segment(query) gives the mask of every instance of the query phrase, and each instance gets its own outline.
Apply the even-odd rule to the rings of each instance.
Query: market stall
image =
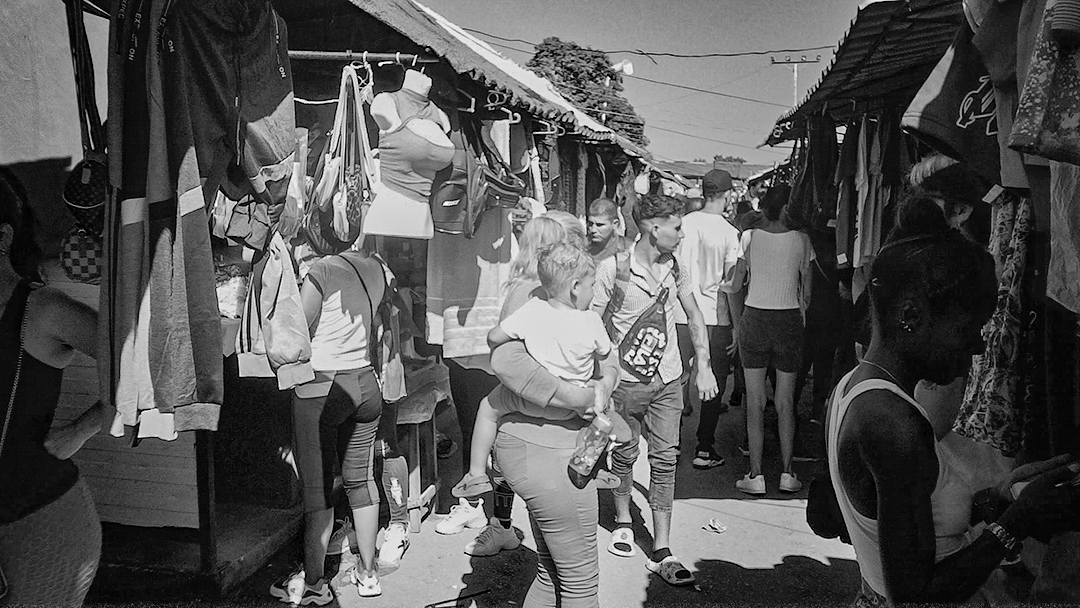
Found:
[[[986,187],[964,194],[976,202],[972,214],[986,216],[985,229],[968,235],[988,245],[999,269],[998,311],[985,328],[986,352],[975,358],[953,432],[976,446],[965,460],[973,476],[1077,450],[1080,402],[1076,285],[1080,270],[1076,254],[1077,150],[1075,134],[1066,117],[1077,92],[1068,79],[1058,78],[1077,53],[1067,33],[1054,30],[1055,2],[878,1],[863,5],[837,50],[835,59],[800,105],[779,118],[766,144],[795,140],[792,218],[811,233],[819,258],[832,262],[857,297],[891,220],[891,207],[907,187],[906,168],[934,152],[960,163]],[[1037,578],[1032,597],[1068,597],[1070,583],[1055,579],[1054,565],[1076,546],[1076,536],[1059,539],[1044,560],[1045,545],[1025,552],[1024,563]]]
[[[105,545],[98,590],[172,588],[179,581],[209,590],[223,591],[240,582],[295,536],[299,528],[298,485],[292,459],[288,388],[303,381],[302,361],[273,361],[275,336],[263,295],[271,292],[268,267],[278,273],[274,289],[293,290],[311,260],[327,252],[313,249],[305,217],[283,229],[279,214],[299,197],[300,210],[311,210],[329,136],[343,99],[357,100],[362,117],[351,122],[350,139],[379,150],[382,182],[393,181],[392,145],[375,97],[392,99],[402,120],[405,91],[424,91],[424,106],[446,117],[456,159],[440,166],[421,191],[422,204],[454,186],[466,197],[471,186],[456,181],[455,167],[472,177],[482,165],[495,172],[527,202],[479,212],[467,228],[459,216],[430,218],[434,230],[396,234],[389,228],[367,230],[379,235],[376,248],[393,269],[402,298],[403,378],[399,403],[399,434],[410,465],[410,517],[414,530],[433,507],[438,479],[432,418],[436,405],[450,399],[446,369],[437,355],[416,353],[410,341],[418,337],[453,357],[457,330],[479,328],[498,305],[496,288],[488,303],[479,292],[504,281],[513,255],[513,228],[546,206],[584,213],[584,202],[602,194],[615,197],[643,168],[648,154],[570,105],[547,81],[531,74],[418,2],[275,1],[243,3],[261,25],[248,34],[246,65],[266,67],[227,85],[238,87],[237,114],[210,96],[201,62],[230,62],[229,56],[202,56],[198,63],[177,49],[182,37],[205,30],[221,13],[196,14],[155,1],[138,5],[87,0],[88,44],[97,66],[75,65],[109,86],[95,88],[110,121],[100,137],[107,140],[113,198],[104,208],[104,243],[101,269],[76,271],[55,259],[48,266],[49,281],[101,311],[103,360],[79,359],[67,370],[57,421],[63,422],[101,396],[118,408],[116,418],[76,456],[105,524]],[[343,67],[357,72],[363,97],[342,97]],[[206,125],[237,135],[232,143],[207,140]],[[72,226],[62,206],[44,222]],[[185,49],[214,50],[207,40],[188,39]],[[387,195],[405,203],[412,184]],[[76,223],[82,239],[100,230]],[[109,40],[102,36],[102,17],[109,17]],[[197,164],[175,162],[187,154],[200,159]],[[455,258],[476,260],[472,267],[453,263]],[[444,327],[450,319],[465,319],[461,327]],[[316,233],[329,237],[330,218]]]

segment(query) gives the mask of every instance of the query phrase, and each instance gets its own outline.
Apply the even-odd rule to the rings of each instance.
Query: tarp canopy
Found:
[[[950,44],[964,18],[961,0],[879,0],[863,4],[839,45],[832,62],[801,104],[778,119],[765,144],[772,145],[804,136],[807,118],[828,112],[838,123],[846,122],[857,115],[889,107],[906,107]]]

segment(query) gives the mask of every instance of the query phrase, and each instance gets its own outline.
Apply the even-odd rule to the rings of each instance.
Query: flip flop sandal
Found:
[[[636,555],[634,533],[632,529],[628,527],[621,527],[613,531],[608,547],[608,551],[612,554],[621,557],[632,557]]]
[[[695,584],[696,581],[694,575],[682,565],[676,556],[668,556],[658,563],[651,560],[647,560],[646,565],[647,569],[652,572],[659,575],[665,582],[674,586],[686,586]]]

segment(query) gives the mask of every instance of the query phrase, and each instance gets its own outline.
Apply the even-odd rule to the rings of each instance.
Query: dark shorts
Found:
[[[744,369],[759,369],[771,366],[782,372],[797,373],[801,367],[804,335],[802,316],[798,309],[780,310],[765,310],[746,306],[742,315],[739,351],[740,361]]]

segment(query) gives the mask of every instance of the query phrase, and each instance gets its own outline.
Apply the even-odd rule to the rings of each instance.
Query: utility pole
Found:
[[[785,56],[783,60],[779,60],[775,57],[771,58],[771,65],[788,65],[792,66],[794,87],[793,100],[793,108],[797,107],[799,102],[798,95],[798,66],[801,64],[815,64],[820,62],[820,54],[813,58],[809,58],[805,55],[794,59],[789,55]]]

